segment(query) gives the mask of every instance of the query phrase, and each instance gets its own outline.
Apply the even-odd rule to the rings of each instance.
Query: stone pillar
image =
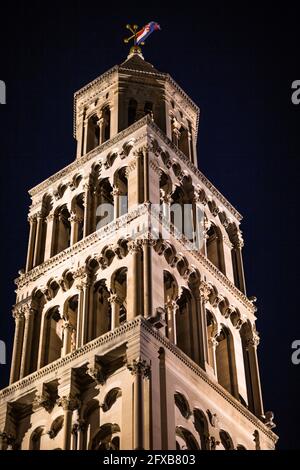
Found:
[[[83,154],[84,156],[87,152],[87,148],[88,128],[88,120],[86,117],[83,122],[83,135],[84,133],[83,140]]]
[[[259,343],[259,338],[257,334],[253,332],[251,337],[246,338],[246,349],[248,356],[249,361],[250,377],[252,387],[253,401],[253,406],[255,415],[260,418],[264,415],[264,412],[262,396],[261,387],[259,370],[257,354],[257,347]]]
[[[165,306],[167,314],[167,322],[168,338],[172,343],[176,345],[177,343],[176,319],[176,315],[179,308],[176,301],[171,299],[168,299]]]
[[[74,330],[73,326],[70,324],[69,320],[64,320],[63,329],[63,339],[62,356],[66,356],[70,351],[71,353],[71,344],[72,334]]]
[[[242,292],[246,295],[246,291],[245,278],[243,265],[242,250],[244,243],[240,231],[239,233],[234,248],[236,252],[236,264],[237,272],[239,280],[239,287]]]
[[[26,305],[24,316],[25,318],[24,335],[22,353],[20,373],[20,378],[24,377],[28,374],[30,365],[31,351],[32,342],[33,328],[33,323],[35,311],[32,307]]]
[[[144,316],[147,318],[153,315],[152,307],[152,255],[151,251],[152,241],[146,238],[143,242],[143,270],[144,292]]]
[[[92,187],[90,183],[86,182],[84,185],[84,218],[83,237],[84,237],[88,236],[92,231],[95,227],[91,227],[92,213],[91,213],[93,208],[92,201],[92,197],[91,193]]]
[[[35,244],[36,228],[37,222],[36,215],[33,215],[28,217],[29,225],[30,223],[29,239],[27,256],[26,265],[26,272],[27,272],[32,269],[33,265],[34,249]]]
[[[146,146],[142,151],[143,156],[144,182],[144,190],[143,201],[141,202],[150,202],[150,194],[149,183],[150,185],[149,176],[149,154],[148,149]]]
[[[71,246],[77,243],[78,241],[79,229],[79,225],[82,220],[76,213],[72,212],[70,217],[69,220],[71,224],[71,228],[70,245]]]
[[[112,193],[114,201],[114,220],[116,220],[120,215],[120,192],[118,187],[114,186]]]
[[[128,278],[129,282],[127,284],[128,310],[128,320],[132,319],[140,314],[140,294],[141,284],[140,286],[141,276],[139,270],[139,262],[141,250],[140,245],[137,241],[132,241],[128,244],[130,256],[128,271]]]
[[[56,217],[53,212],[47,216],[47,230],[46,235],[45,254],[44,259],[46,260],[50,258],[53,254],[54,249],[53,248],[55,235],[54,234],[54,229],[55,225]]]
[[[83,152],[84,129],[84,112],[81,112],[77,117],[77,127],[76,131],[77,147],[77,153],[76,151],[77,158],[80,158],[82,156]]]
[[[17,309],[13,311],[13,316],[15,320],[15,328],[14,341],[12,357],[11,366],[10,380],[10,384],[11,384],[18,380],[20,375],[20,367],[22,351],[23,340],[24,324],[24,314],[22,310],[17,310]]]
[[[188,156],[192,163],[194,164],[193,145],[192,147],[192,135],[190,131],[188,131],[188,148],[189,154]]]
[[[78,408],[79,404],[77,399],[70,396],[62,396],[58,401],[58,405],[62,407],[64,412],[63,435],[63,450],[70,450],[71,444],[72,425],[72,421],[73,411]]]
[[[211,352],[211,355],[212,361],[211,368],[213,369],[212,373],[213,371],[214,376],[217,376],[217,371],[216,354],[216,350],[218,343],[217,338],[213,336],[212,337],[208,339],[208,347]]]
[[[146,361],[144,361],[140,359],[135,360],[130,364],[128,364],[128,367],[134,377],[134,394],[133,405],[134,409],[133,413],[134,427],[133,446],[134,450],[143,450],[144,448],[145,437],[144,434],[144,406],[145,408],[144,399],[144,379],[149,378],[150,374],[150,367],[146,363]]]
[[[41,212],[40,211],[37,215],[37,221],[36,234],[35,245],[33,263],[33,267],[37,266],[41,261],[41,249],[42,235],[42,231],[44,219]]]
[[[199,288],[199,296],[197,300],[199,320],[200,326],[200,364],[203,369],[206,370],[209,363],[208,354],[208,348],[207,327],[206,314],[206,310],[205,306],[208,301],[209,303],[209,299],[211,292],[211,288],[205,281],[201,281]]]
[[[79,291],[78,319],[78,323],[76,339],[76,349],[84,345],[88,339],[88,328],[89,316],[90,300],[91,274],[84,269],[86,268],[80,268],[75,274],[75,278],[78,278],[77,288]]]
[[[110,302],[111,306],[111,331],[112,331],[119,326],[120,307],[122,304],[122,302],[117,295],[118,294],[113,294],[108,298],[108,302]]]

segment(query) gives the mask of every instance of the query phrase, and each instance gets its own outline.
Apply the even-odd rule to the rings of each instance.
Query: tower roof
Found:
[[[139,53],[131,53],[128,57],[123,63],[119,65],[119,70],[126,70],[143,72],[150,73],[161,74],[152,64],[144,60],[143,56]]]

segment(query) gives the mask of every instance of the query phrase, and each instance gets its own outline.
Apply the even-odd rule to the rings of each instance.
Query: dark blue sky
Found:
[[[1,9],[0,54],[0,78],[7,84],[7,105],[0,107],[0,154],[1,162],[0,185],[0,217],[2,229],[0,258],[2,262],[0,292],[0,338],[11,345],[13,330],[11,308],[15,300],[13,279],[24,265],[27,242],[28,190],[75,159],[75,146],[72,135],[72,99],[75,91],[114,65],[126,59],[128,47],[121,42],[127,34],[124,25],[130,21],[142,25],[151,20],[159,22],[163,30],[151,36],[144,49],[145,58],[162,71],[169,72],[201,108],[198,156],[200,169],[244,216],[242,227],[245,241],[244,258],[248,295],[258,296],[258,329],[262,335],[259,352],[265,408],[274,410],[281,448],[300,448],[298,437],[298,423],[300,419],[299,389],[300,367],[291,364],[291,342],[300,338],[298,303],[298,194],[300,143],[299,134],[300,108],[291,104],[291,83],[300,77],[298,44],[300,16],[291,2],[277,9],[240,2],[239,8],[227,2],[217,3],[198,2],[197,10],[192,2],[183,2],[180,7],[166,1],[156,6],[154,1],[140,7],[129,1],[122,6],[91,0],[67,2],[16,2]],[[8,367],[0,366],[0,386],[7,384]]]

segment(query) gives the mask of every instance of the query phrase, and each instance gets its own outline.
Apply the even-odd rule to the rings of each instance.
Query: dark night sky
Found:
[[[126,1],[121,8],[113,2],[111,9],[102,2],[91,1],[11,2],[5,6],[1,4],[0,57],[0,78],[7,84],[7,106],[0,106],[0,151],[1,165],[0,182],[1,258],[0,311],[0,339],[7,342],[10,356],[13,331],[11,308],[15,301],[13,281],[19,269],[24,267],[28,233],[27,216],[29,203],[28,190],[75,159],[75,145],[72,135],[72,105],[73,93],[87,83],[127,57],[127,47],[121,42],[127,33],[124,26],[128,21],[142,25],[151,20],[159,22],[163,30],[151,36],[144,49],[145,58],[161,70],[169,73],[202,109],[198,145],[199,168],[244,216],[242,227],[245,241],[244,258],[248,294],[257,296],[258,318],[257,326],[262,338],[259,352],[265,407],[274,411],[280,437],[279,448],[299,448],[298,425],[300,418],[299,389],[300,367],[291,364],[291,342],[300,338],[298,303],[298,268],[299,260],[297,218],[300,145],[299,133],[300,107],[291,103],[291,83],[300,77],[298,49],[300,16],[290,1],[279,9],[240,2],[239,9],[226,2],[220,7],[217,2],[198,2],[197,11],[191,2],[183,2],[180,8],[166,2],[160,7],[149,1],[142,7]],[[0,365],[0,387],[7,384],[9,367]]]

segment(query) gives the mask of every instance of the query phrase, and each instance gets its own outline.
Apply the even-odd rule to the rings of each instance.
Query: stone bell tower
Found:
[[[72,163],[30,191],[32,202],[28,217],[30,228],[26,266],[17,280],[17,296],[13,311],[15,330],[10,385],[0,392],[0,449],[157,449],[208,449],[273,449],[278,438],[273,432],[272,412],[264,413],[257,356],[258,337],[254,303],[246,294],[242,255],[243,240],[240,229],[241,216],[198,169],[196,147],[200,110],[168,74],[160,72],[146,62],[137,47],[122,64],[114,67],[76,93],[74,99],[74,133],[77,143],[76,158]]]

